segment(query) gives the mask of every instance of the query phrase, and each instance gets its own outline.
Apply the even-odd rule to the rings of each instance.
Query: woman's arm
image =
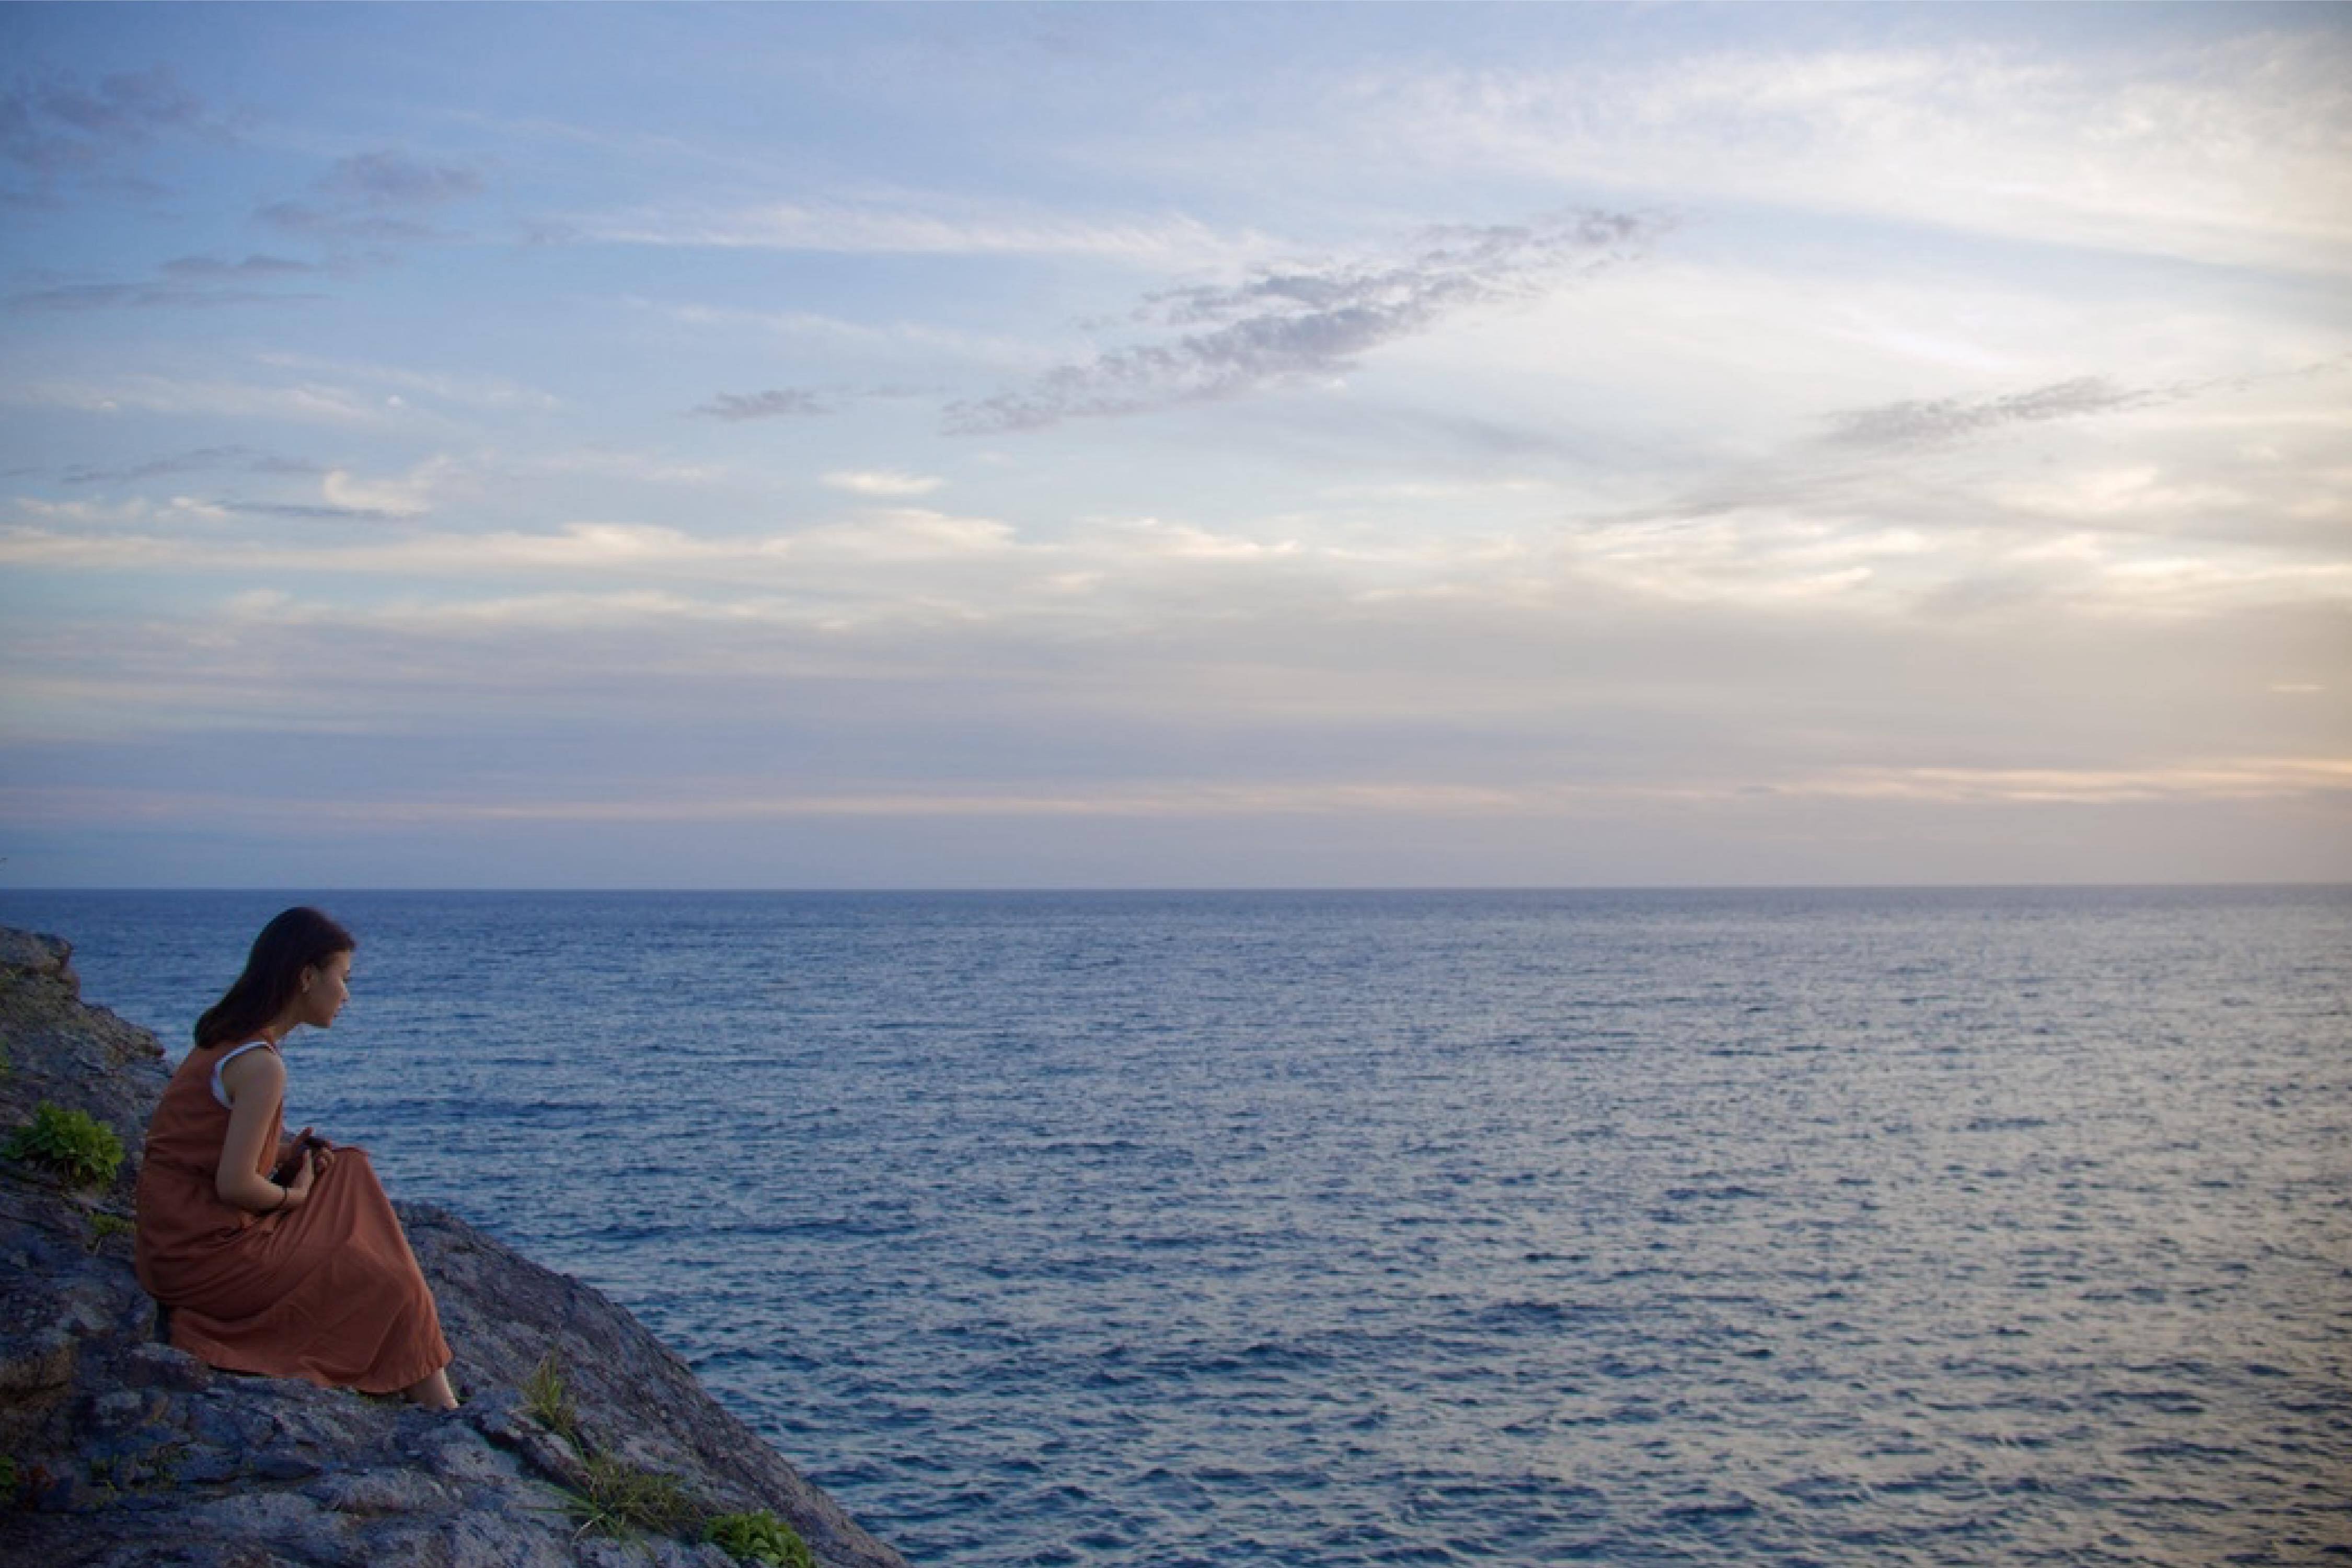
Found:
[[[284,1096],[285,1068],[274,1051],[249,1051],[227,1063],[221,1070],[222,1084],[231,1101],[231,1115],[215,1178],[215,1191],[225,1203],[257,1214],[296,1207],[307,1198],[313,1173],[306,1153],[292,1182],[283,1187],[259,1173],[258,1168],[272,1118]]]

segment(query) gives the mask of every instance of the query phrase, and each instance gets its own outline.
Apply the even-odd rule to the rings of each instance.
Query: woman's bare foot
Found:
[[[414,1404],[438,1410],[455,1410],[458,1405],[445,1369],[436,1370],[425,1378],[403,1390],[404,1394]]]

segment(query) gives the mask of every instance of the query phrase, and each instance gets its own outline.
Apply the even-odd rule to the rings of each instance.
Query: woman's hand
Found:
[[[305,1147],[299,1152],[291,1179],[283,1184],[286,1194],[282,1208],[289,1211],[302,1206],[308,1200],[316,1181],[318,1171],[312,1149]]]
[[[283,1185],[290,1181],[298,1156],[306,1152],[315,1154],[316,1170],[321,1175],[330,1167],[335,1146],[327,1140],[315,1134],[310,1128],[305,1127],[300,1132],[284,1137],[280,1142],[279,1157],[272,1168],[270,1179]]]

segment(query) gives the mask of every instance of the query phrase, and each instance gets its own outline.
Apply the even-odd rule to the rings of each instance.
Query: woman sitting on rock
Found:
[[[171,1342],[216,1367],[381,1393],[400,1392],[417,1404],[444,1409],[457,1405],[446,1370],[451,1359],[432,1296],[381,1185],[362,1151],[281,1133],[286,1070],[278,1049],[297,1026],[330,1027],[345,999],[354,939],[316,909],[295,908],[276,916],[257,936],[242,975],[195,1026],[195,1047],[172,1077],[151,1121],[137,1190],[136,1268],[142,1285],[170,1311]]]

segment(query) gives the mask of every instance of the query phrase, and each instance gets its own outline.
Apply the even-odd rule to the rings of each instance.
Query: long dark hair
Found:
[[[356,940],[344,928],[316,908],[298,907],[283,910],[264,927],[254,942],[243,972],[220,1000],[202,1016],[194,1028],[196,1047],[249,1039],[279,1014],[299,987],[304,969],[323,964],[335,954],[356,951]]]

